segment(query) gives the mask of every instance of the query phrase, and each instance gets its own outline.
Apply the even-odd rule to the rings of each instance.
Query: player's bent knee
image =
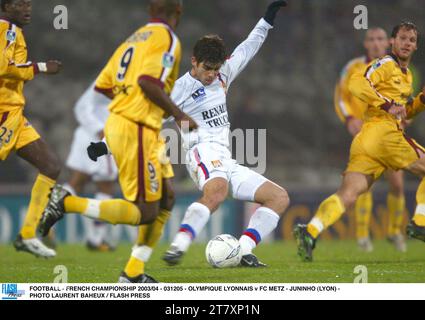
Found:
[[[159,214],[159,202],[156,202],[152,203],[140,203],[138,206],[141,213],[140,225],[145,225],[152,224],[157,218]]]
[[[284,215],[283,214],[289,206],[290,204],[290,198],[288,193],[285,189],[281,188],[277,188],[272,192],[270,194],[270,198],[263,205],[270,208],[280,215]]]
[[[357,200],[359,195],[354,192],[350,192],[344,191],[346,192],[342,192],[338,193],[338,195],[342,201],[346,209],[348,209],[354,206]]]

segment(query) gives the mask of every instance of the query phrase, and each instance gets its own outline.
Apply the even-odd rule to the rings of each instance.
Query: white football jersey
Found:
[[[171,96],[173,100],[180,109],[196,121],[199,127],[198,130],[191,132],[182,132],[184,147],[187,151],[200,143],[216,143],[229,148],[230,123],[227,108],[227,94],[231,84],[257,53],[267,38],[268,32],[273,27],[267,23],[264,19],[261,19],[245,41],[239,45],[228,60],[224,63],[216,80],[210,86],[205,86],[200,82],[191,76],[190,71],[177,80]]]
[[[111,100],[99,92],[95,91],[95,82],[90,85],[90,86],[80,98],[77,102],[74,108],[74,112],[75,116],[81,127],[85,130],[92,135],[96,135],[100,132],[103,131],[106,121],[109,116],[109,112],[108,107],[111,102]]]

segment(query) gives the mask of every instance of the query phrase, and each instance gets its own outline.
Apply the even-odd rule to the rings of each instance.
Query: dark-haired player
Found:
[[[336,222],[355,202],[359,196],[370,189],[373,184],[387,169],[408,171],[419,176],[422,180],[417,191],[417,206],[413,220],[408,227],[408,235],[414,238],[425,241],[425,149],[414,140],[408,137],[400,126],[400,122],[405,119],[410,119],[425,110],[425,87],[417,97],[412,97],[413,91],[413,77],[408,67],[412,57],[418,46],[419,33],[417,28],[413,23],[403,22],[394,28],[391,39],[392,53],[371,63],[365,72],[353,74],[349,85],[350,93],[368,104],[364,123],[360,132],[354,139],[351,147],[349,163],[339,190],[321,204],[315,216],[307,226],[298,225],[294,231],[298,244],[298,253],[304,261],[313,261],[312,253],[319,235],[327,228]]]
[[[56,61],[49,61],[45,63],[33,63],[27,60],[27,48],[22,28],[31,22],[32,6],[31,0],[1,0],[1,7],[2,13],[0,19],[0,111],[0,161],[5,161],[11,152],[16,151],[17,155],[28,162],[40,171],[33,187],[28,211],[22,228],[14,244],[15,248],[19,251],[25,251],[39,257],[50,258],[56,255],[55,251],[46,247],[36,236],[36,228],[39,220],[48,202],[49,193],[60,173],[59,160],[24,116],[25,97],[23,91],[25,82],[32,80],[39,73],[52,74],[59,73],[60,63]]]
[[[269,31],[273,26],[276,15],[280,8],[286,6],[286,1],[274,1],[268,8],[265,18],[260,20],[247,39],[237,47],[230,58],[226,60],[225,45],[217,35],[209,35],[202,38],[195,44],[192,60],[192,69],[177,81],[172,97],[178,106],[198,123],[199,129],[193,133],[182,132],[185,148],[187,152],[187,168],[194,182],[203,193],[202,197],[188,208],[179,231],[163,259],[170,265],[178,264],[194,239],[204,228],[211,216],[226,199],[231,185],[234,199],[256,202],[261,205],[251,218],[249,225],[240,240],[243,258],[241,264],[247,267],[260,267],[264,266],[251,251],[277,227],[280,217],[289,205],[289,197],[285,190],[257,173],[239,164],[232,158],[229,146],[230,123],[227,110],[227,93],[232,83],[254,57],[264,43]]]

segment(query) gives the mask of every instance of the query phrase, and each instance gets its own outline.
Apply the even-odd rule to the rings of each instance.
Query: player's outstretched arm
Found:
[[[177,124],[180,128],[184,125],[189,126],[189,130],[194,130],[198,128],[198,126],[195,121],[179,109],[161,87],[156,83],[147,79],[143,78],[139,80],[139,84],[143,91],[149,99],[159,107],[164,110],[167,115],[174,117]]]
[[[263,18],[259,21],[246,40],[237,47],[222,69],[222,73],[227,77],[227,81],[228,87],[235,78],[239,75],[258,52],[264,43],[268,35],[269,30],[273,28],[277,14],[280,9],[287,6],[287,1],[274,1],[269,5]]]

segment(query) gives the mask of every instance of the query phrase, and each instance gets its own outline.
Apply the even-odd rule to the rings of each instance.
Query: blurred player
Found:
[[[32,80],[39,73],[52,74],[58,74],[60,67],[60,63],[56,61],[49,61],[45,63],[33,63],[27,60],[27,48],[22,28],[31,22],[32,8],[32,0],[1,0],[0,37],[0,51],[2,55],[0,62],[0,161],[4,161],[11,152],[15,151],[19,157],[25,160],[39,170],[39,174],[33,187],[28,211],[22,228],[14,244],[16,250],[28,252],[38,257],[49,258],[56,256],[55,251],[45,246],[36,236],[36,228],[39,220],[48,202],[48,196],[60,172],[60,165],[57,157],[40,137],[40,136],[24,116],[25,97],[23,91],[25,82]]]
[[[348,209],[354,205],[358,197],[369,190],[373,184],[387,169],[398,170],[407,170],[419,176],[422,180],[417,191],[417,206],[413,220],[408,227],[408,236],[425,241],[425,149],[412,139],[408,137],[400,126],[400,122],[405,119],[411,119],[421,112],[425,110],[425,87],[417,97],[412,97],[412,75],[408,67],[411,59],[418,46],[419,31],[413,23],[403,22],[394,28],[391,39],[392,53],[380,59],[373,61],[363,73],[357,73],[352,76],[349,85],[349,89],[352,94],[368,104],[361,131],[354,139],[351,147],[349,164],[344,176],[342,184],[338,191],[321,204],[315,216],[307,226],[297,225],[294,232],[298,245],[298,254],[305,261],[312,261],[316,240],[323,231],[337,221]]]
[[[253,171],[239,164],[231,158],[229,147],[230,124],[227,109],[227,93],[232,83],[259,51],[267,37],[269,30],[273,28],[274,21],[278,11],[286,5],[286,1],[274,1],[268,8],[266,15],[258,23],[247,39],[235,49],[231,57],[227,60],[223,41],[216,35],[205,36],[196,43],[192,59],[192,70],[178,80],[172,96],[178,106],[196,120],[200,127],[195,133],[182,132],[185,145],[188,171],[198,188],[203,192],[203,196],[188,208],[179,231],[163,259],[170,265],[178,264],[194,239],[203,229],[212,215],[227,198],[230,184],[235,199],[255,202],[261,205],[251,218],[248,228],[240,240],[243,258],[241,264],[247,267],[265,267],[252,252],[262,240],[274,231],[277,226],[281,216],[289,205],[289,197],[285,190]]]
[[[95,199],[100,200],[108,200],[113,198],[114,188],[114,184],[118,175],[115,163],[111,155],[101,158],[96,162],[91,161],[86,151],[91,142],[95,141],[99,141],[103,139],[103,130],[107,119],[109,115],[108,106],[111,100],[102,94],[95,91],[95,83],[93,83],[85,92],[75,105],[74,112],[79,125],[75,132],[70,153],[67,160],[67,166],[71,171],[71,178],[64,188],[74,195],[81,194],[86,184],[91,180],[95,183],[97,191],[95,195]],[[99,221],[93,221],[93,222],[87,233],[87,246],[90,250],[99,251],[110,251],[114,249],[107,239],[109,225]]]
[[[385,56],[389,47],[389,40],[386,32],[381,28],[371,28],[366,33],[364,44],[366,51],[366,55],[352,60],[344,68],[335,92],[335,107],[338,116],[345,124],[350,134],[354,137],[359,133],[363,124],[363,119],[368,105],[364,102],[351,94],[349,90],[349,83],[351,76],[357,72],[363,72],[371,61]],[[405,211],[405,202],[403,180],[403,171],[396,171],[388,170],[386,175],[389,183],[390,189],[387,198],[387,206],[390,214],[389,221],[388,239],[393,243],[398,251],[405,252],[406,248],[405,238],[402,233],[403,214]],[[369,235],[370,221],[372,215],[373,201],[373,196],[371,190],[359,196],[355,204],[356,228],[356,234],[359,247],[368,253],[374,249]]]
[[[181,56],[181,44],[174,31],[179,22],[182,11],[181,0],[150,0],[150,9],[151,21],[128,38],[116,51],[96,81],[96,89],[113,99],[109,107],[110,114],[105,127],[106,142],[118,167],[120,184],[125,200],[117,199],[102,201],[72,196],[60,185],[56,185],[51,194],[49,203],[40,222],[39,228],[42,235],[47,234],[51,227],[67,213],[78,213],[82,216],[107,222],[112,224],[145,225],[154,223],[159,215],[163,178],[158,153],[161,146],[160,132],[164,115],[169,115],[175,118],[178,124],[189,123],[189,129],[196,129],[196,123],[178,108],[172,101],[169,96],[177,78]],[[136,279],[130,274],[125,274],[129,282],[156,282],[150,277],[142,273]]]

